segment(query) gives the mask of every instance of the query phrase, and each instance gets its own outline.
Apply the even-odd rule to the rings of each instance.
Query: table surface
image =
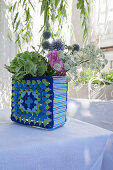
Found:
[[[9,116],[10,118],[10,110],[1,110],[0,113],[0,170],[113,170],[113,132],[98,127],[93,125],[76,120],[71,118],[67,118],[67,121],[65,125],[61,127],[54,130],[45,130],[37,128],[21,125],[10,121]]]

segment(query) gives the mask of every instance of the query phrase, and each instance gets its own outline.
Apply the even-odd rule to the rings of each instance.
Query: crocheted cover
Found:
[[[11,120],[20,123],[27,125],[37,126],[39,127],[46,128],[50,129],[58,127],[64,124],[66,120],[67,99],[67,85],[66,78],[64,77],[36,77],[38,78],[34,78],[24,79],[20,82],[13,80],[12,83],[12,109]]]

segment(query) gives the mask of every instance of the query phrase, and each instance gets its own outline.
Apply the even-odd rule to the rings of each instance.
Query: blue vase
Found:
[[[12,83],[12,107],[11,120],[25,125],[30,125],[48,129],[53,129],[63,125],[66,121],[67,100],[67,95],[68,85],[66,79],[66,77],[54,76],[47,76],[45,77],[38,77],[26,78],[21,81],[22,82],[13,80]]]

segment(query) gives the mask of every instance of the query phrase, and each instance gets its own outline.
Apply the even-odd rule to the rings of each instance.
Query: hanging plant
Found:
[[[50,1],[52,0],[46,1],[48,0],[42,0],[44,1],[39,0],[39,1],[41,4],[41,11],[40,13],[44,15],[44,23],[40,31],[43,30],[43,31],[46,30],[50,30],[51,32],[51,34],[52,38],[57,37],[57,38],[61,38],[61,33],[63,26],[64,20],[66,20],[67,16],[66,12],[67,4],[67,0],[58,0]]]
[[[22,44],[30,42],[32,37],[32,22],[31,9],[34,10],[34,7],[30,0],[20,0],[18,1],[14,1],[12,4],[11,2],[9,10],[11,14],[10,18],[11,16],[12,25],[14,33],[16,33],[16,37],[17,37],[15,41],[16,44],[17,42],[20,49],[21,51],[22,49]],[[9,39],[11,40],[11,36],[8,34]]]
[[[16,35],[17,39],[16,39],[15,43],[18,43],[20,50],[22,50],[22,46],[24,43],[28,43],[27,44],[31,41],[32,37],[32,31],[33,27],[32,20],[31,11],[36,9],[34,2],[29,0],[22,0],[16,1],[16,0],[11,3],[10,6],[9,10],[11,14],[12,25],[14,33],[16,33]],[[67,16],[66,15],[67,0],[53,0],[55,1],[47,0],[38,0],[41,5],[40,14],[44,16],[43,25],[41,29],[40,28],[40,32],[44,32],[42,31],[47,30],[51,31],[51,35],[52,39],[54,37],[60,38],[64,20],[65,20]],[[11,37],[9,33],[8,36],[11,41]],[[57,23],[59,24],[56,24]]]
[[[90,3],[91,0],[78,0],[77,5],[77,9],[81,10],[80,11],[80,15],[82,22],[82,26],[84,30],[83,35],[83,45],[87,45],[88,41],[88,37],[89,27],[88,20],[89,22],[90,9],[90,5],[91,1]]]
[[[33,27],[32,20],[31,11],[36,9],[35,3],[34,2],[36,1],[26,0],[20,0],[18,1],[14,0],[13,3],[10,3],[10,8],[9,10],[11,14],[12,25],[13,29],[16,34],[17,39],[16,39],[15,43],[18,43],[20,50],[22,50],[22,44],[30,42],[32,38],[32,31]],[[40,32],[44,32],[45,30],[49,30],[51,33],[51,37],[54,38],[59,38],[63,39],[61,35],[61,32],[63,28],[63,24],[67,19],[67,11],[66,13],[67,7],[67,0],[39,0],[37,1],[41,4],[40,15],[43,15],[43,25],[40,30]],[[88,40],[88,22],[90,11],[90,0],[78,0],[77,7],[80,11],[80,16],[82,20],[82,26],[84,30],[83,37],[83,43],[84,45],[87,44]],[[8,36],[11,41],[11,38],[9,34]]]

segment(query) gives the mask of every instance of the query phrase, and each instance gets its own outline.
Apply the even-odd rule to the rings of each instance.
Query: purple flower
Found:
[[[59,74],[59,75],[63,75],[61,74],[65,75],[66,73],[64,69],[64,65],[61,59],[59,58],[57,49],[54,50],[49,52],[48,57],[47,55],[49,62],[49,63],[52,69],[54,68]]]

